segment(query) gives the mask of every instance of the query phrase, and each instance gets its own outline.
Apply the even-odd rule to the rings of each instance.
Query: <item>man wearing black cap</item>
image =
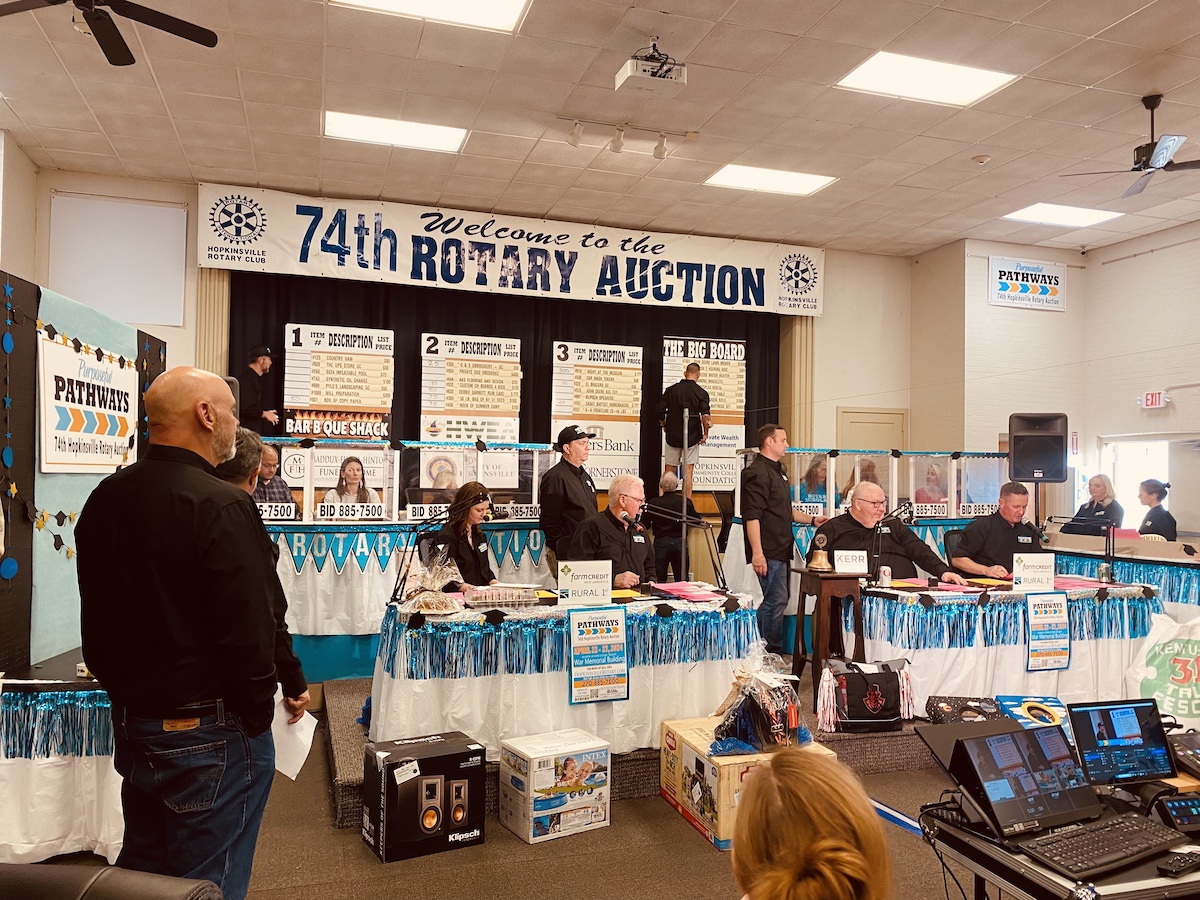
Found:
[[[546,552],[552,573],[557,577],[558,558],[567,554],[576,527],[584,520],[598,511],[595,484],[583,466],[590,452],[590,440],[597,434],[588,432],[578,425],[562,428],[553,447],[562,453],[560,461],[542,476],[539,491],[540,511],[539,526],[546,536]]]
[[[273,358],[272,350],[264,345],[257,345],[249,351],[247,368],[239,379],[239,421],[241,425],[261,434],[268,423],[273,426],[278,424],[279,417],[275,409],[264,410],[262,398],[262,378],[271,369]]]

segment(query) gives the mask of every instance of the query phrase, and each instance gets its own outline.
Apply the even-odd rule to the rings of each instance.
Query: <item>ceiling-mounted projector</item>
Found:
[[[685,65],[676,63],[664,64],[662,60],[650,59],[634,58],[628,60],[615,75],[615,90],[627,92],[635,91],[665,98],[673,97],[685,87],[687,82]]]

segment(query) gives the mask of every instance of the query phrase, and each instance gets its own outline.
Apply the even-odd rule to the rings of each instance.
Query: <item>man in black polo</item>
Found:
[[[974,520],[963,530],[956,555],[950,560],[956,569],[966,574],[1001,579],[1010,578],[1014,554],[1036,552],[1042,550],[1040,534],[1034,526],[1023,521],[1029,500],[1028,488],[1017,482],[1008,482],[1001,487],[997,512]]]
[[[641,479],[627,473],[613,478],[608,491],[609,505],[604,511],[595,513],[578,526],[571,541],[568,559],[581,560],[611,560],[613,564],[613,587],[626,590],[657,579],[652,546],[645,528],[637,519],[646,505],[644,484]]]
[[[766,424],[757,432],[759,451],[753,461],[742,471],[741,514],[743,521],[746,556],[758,578],[763,597],[757,612],[758,625],[768,652],[784,654],[790,651],[783,644],[783,620],[789,597],[790,564],[795,546],[791,525],[793,521],[818,526],[827,521],[827,517],[798,512],[792,508],[788,480],[782,465],[788,446],[787,433],[778,424]]]
[[[228,384],[214,374],[181,366],[159,375],[145,395],[151,447],[144,458],[104,479],[90,494],[76,526],[83,657],[111,699],[115,767],[122,777],[124,843],[117,862],[120,867],[217,882],[226,897],[240,900],[246,896],[256,840],[274,772],[274,746],[271,729],[276,685],[281,684],[291,723],[300,720],[310,696],[283,620],[286,607],[266,532],[249,494],[217,478],[214,466],[234,456],[236,405]]]
[[[813,538],[806,558],[810,561],[814,550],[825,549],[834,561],[833,550],[866,550],[868,570],[877,575],[880,566],[889,566],[895,578],[912,578],[917,576],[917,565],[943,582],[966,584],[931,548],[898,519],[885,519],[887,501],[882,486],[869,482],[860,482],[852,491],[849,511],[833,518],[819,528]]]
[[[590,440],[597,434],[585,431],[579,424],[562,428],[553,447],[561,453],[561,460],[543,475],[540,482],[539,497],[540,508],[539,527],[546,535],[546,551],[552,573],[557,577],[557,561],[569,551],[571,539],[577,526],[598,510],[595,485],[590,475],[583,467],[590,453]]]
[[[264,345],[258,345],[251,349],[247,355],[248,365],[238,378],[239,388],[239,421],[241,425],[262,434],[267,427],[277,425],[279,421],[278,413],[275,409],[263,410],[262,387],[263,378],[272,367],[273,357],[271,349]]]
[[[656,407],[657,418],[665,434],[664,472],[672,472],[683,463],[684,498],[690,500],[692,495],[694,466],[699,457],[699,445],[706,443],[711,426],[709,393],[699,385],[700,368],[697,362],[691,362],[686,366],[683,379],[665,390]],[[685,435],[683,419],[686,410],[687,417],[687,432]]]

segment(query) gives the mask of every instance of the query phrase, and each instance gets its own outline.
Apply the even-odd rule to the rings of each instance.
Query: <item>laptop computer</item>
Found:
[[[1089,783],[1098,786],[1136,784],[1176,777],[1177,769],[1156,702],[1153,698],[1068,704],[1068,713],[1074,732],[1080,760]]]
[[[1010,850],[1025,853],[1044,865],[1071,878],[1085,878],[1132,864],[1186,842],[1186,837],[1136,813],[1113,814],[1103,804],[1074,755],[1061,726],[1056,725],[1008,733],[958,739],[951,755],[950,776],[982,813],[994,836]]]

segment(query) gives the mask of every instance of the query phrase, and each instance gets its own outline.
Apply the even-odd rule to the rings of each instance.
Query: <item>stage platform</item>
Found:
[[[361,797],[364,751],[367,740],[362,727],[357,721],[371,692],[371,679],[360,678],[324,682],[324,694],[332,788],[336,825],[340,828],[360,828],[362,813]],[[806,721],[818,741],[827,746],[861,776],[931,768],[935,762],[908,722],[901,732],[865,735],[827,734],[816,731],[815,715],[806,711]],[[659,788],[659,750],[648,748],[613,756],[613,800],[656,796]],[[489,813],[496,813],[498,793],[498,764],[488,764],[485,806]],[[799,689],[799,697],[812,697],[811,685],[806,672]]]

